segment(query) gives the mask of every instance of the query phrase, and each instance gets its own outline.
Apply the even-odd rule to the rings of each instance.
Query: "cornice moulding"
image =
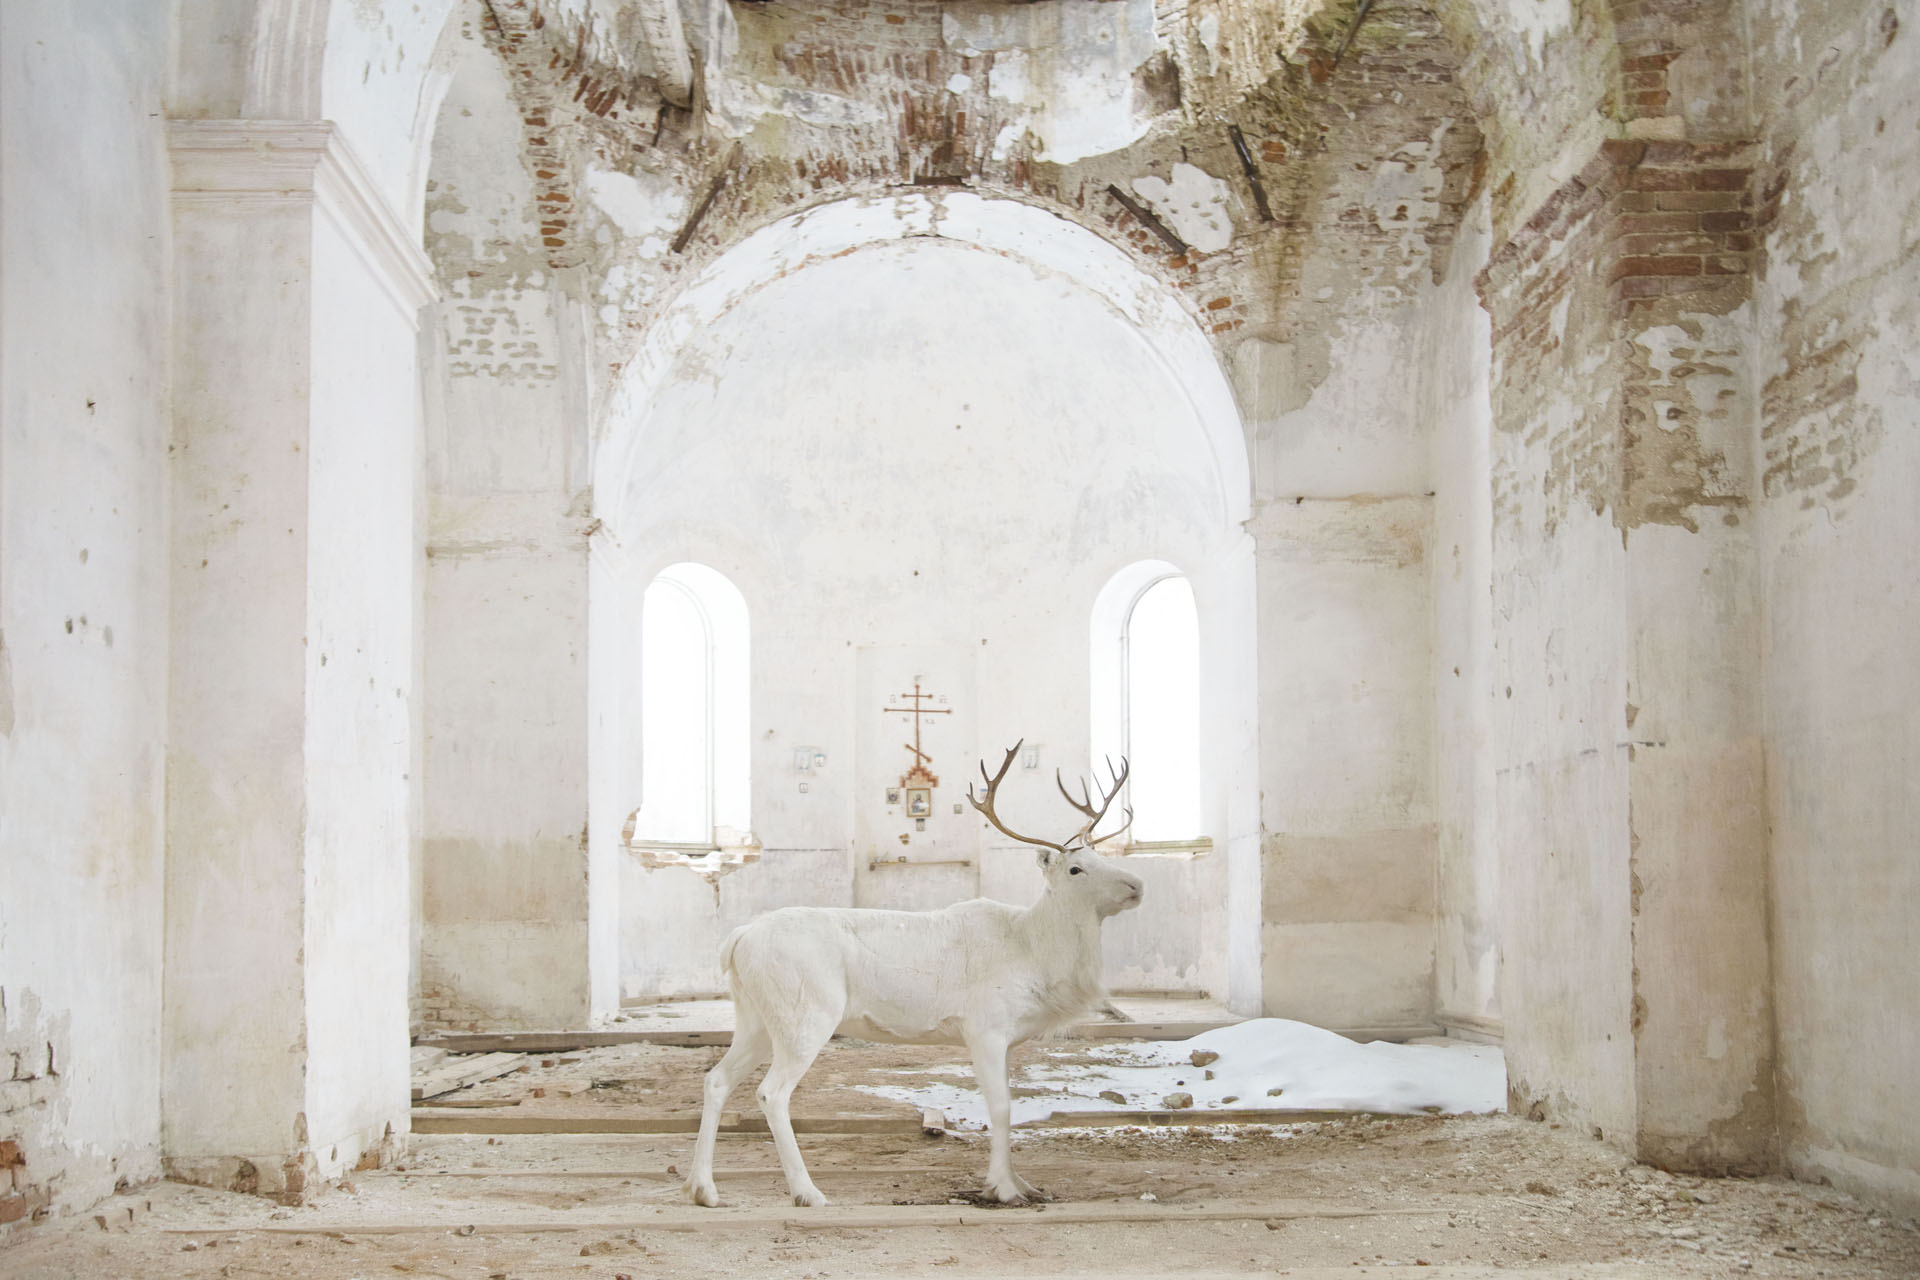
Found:
[[[341,233],[410,324],[417,323],[418,309],[438,297],[432,267],[417,241],[382,195],[341,131],[331,121],[179,120],[168,123],[175,206],[199,208],[277,208],[311,206],[328,219]]]

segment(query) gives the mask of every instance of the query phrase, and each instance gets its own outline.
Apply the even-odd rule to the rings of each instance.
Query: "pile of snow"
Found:
[[[1055,1111],[1162,1110],[1183,1105],[1177,1095],[1188,1095],[1192,1110],[1346,1110],[1390,1114],[1456,1114],[1504,1111],[1506,1088],[1504,1060],[1498,1047],[1453,1042],[1413,1044],[1357,1043],[1335,1033],[1300,1022],[1265,1017],[1210,1031],[1182,1042],[1137,1042],[1096,1048],[1097,1065],[1051,1061],[1037,1064],[1014,1080],[1013,1123],[1042,1119]],[[942,1111],[955,1127],[985,1127],[985,1104],[976,1090],[937,1081],[917,1086],[859,1086],[866,1092]],[[963,1066],[940,1069],[942,1075],[969,1074]]]

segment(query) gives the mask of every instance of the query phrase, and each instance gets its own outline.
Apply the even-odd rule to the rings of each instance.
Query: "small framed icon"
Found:
[[[931,815],[931,789],[923,787],[905,788],[907,816],[918,818],[925,818]]]
[[[890,806],[898,806],[902,800],[902,789],[898,787],[888,787],[885,792],[886,796],[886,803]]]

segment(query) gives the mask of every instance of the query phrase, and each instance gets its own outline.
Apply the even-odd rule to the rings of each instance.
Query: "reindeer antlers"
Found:
[[[1012,830],[999,820],[994,810],[994,797],[1000,784],[1024,741],[1023,738],[1007,751],[1005,759],[997,772],[989,776],[984,760],[979,766],[987,788],[984,799],[974,796],[973,783],[969,783],[968,800],[998,830],[1017,841],[1054,849],[1062,853],[1067,851],[1064,845],[1042,839],[1022,835]]]
[[[1106,763],[1113,783],[1104,789],[1101,802],[1095,806],[1087,782],[1082,779],[1082,799],[1076,800],[1067,789],[1057,768],[1056,782],[1062,794],[1072,806],[1089,819],[1063,844],[1024,835],[1014,831],[1000,821],[993,807],[997,789],[1023,744],[1024,738],[1009,749],[998,771],[989,775],[984,760],[979,766],[987,788],[984,797],[977,797],[970,782],[967,800],[997,829],[1014,840],[1066,852],[1076,839],[1090,849],[1121,834],[1131,826],[1133,813],[1130,807],[1125,808],[1127,821],[1121,828],[1096,840],[1091,834],[1107,812],[1126,781],[1130,766],[1123,756],[1120,769],[1116,772],[1109,757]]]
[[[1124,786],[1130,771],[1130,763],[1123,757],[1120,769],[1116,773],[1109,755],[1105,761],[1112,781],[1110,787],[1103,789],[1103,799],[1097,808],[1091,802],[1087,779],[1081,779],[1082,797],[1077,801],[1066,788],[1060,773],[1056,768],[1056,783],[1064,798],[1089,819],[1076,835],[1089,849],[1123,834],[1130,827],[1133,820],[1133,812],[1130,806],[1122,806],[1128,820],[1119,829],[1097,839],[1093,838],[1092,834]]]

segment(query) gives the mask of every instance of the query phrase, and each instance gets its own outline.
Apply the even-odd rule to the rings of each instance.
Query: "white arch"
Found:
[[[594,467],[595,514],[617,536],[624,526],[631,484],[644,465],[645,428],[654,394],[666,381],[678,352],[700,329],[713,324],[760,286],[863,247],[916,237],[935,237],[1021,260],[1041,274],[1060,274],[1096,295],[1140,333],[1172,382],[1181,388],[1203,430],[1218,487],[1223,525],[1234,528],[1250,516],[1250,475],[1245,440],[1235,399],[1210,343],[1170,290],[1138,267],[1126,253],[1084,227],[1030,205],[963,192],[914,192],[841,201],[792,215],[753,233],[707,267],[653,322],[640,349],[627,364],[608,401]]]

